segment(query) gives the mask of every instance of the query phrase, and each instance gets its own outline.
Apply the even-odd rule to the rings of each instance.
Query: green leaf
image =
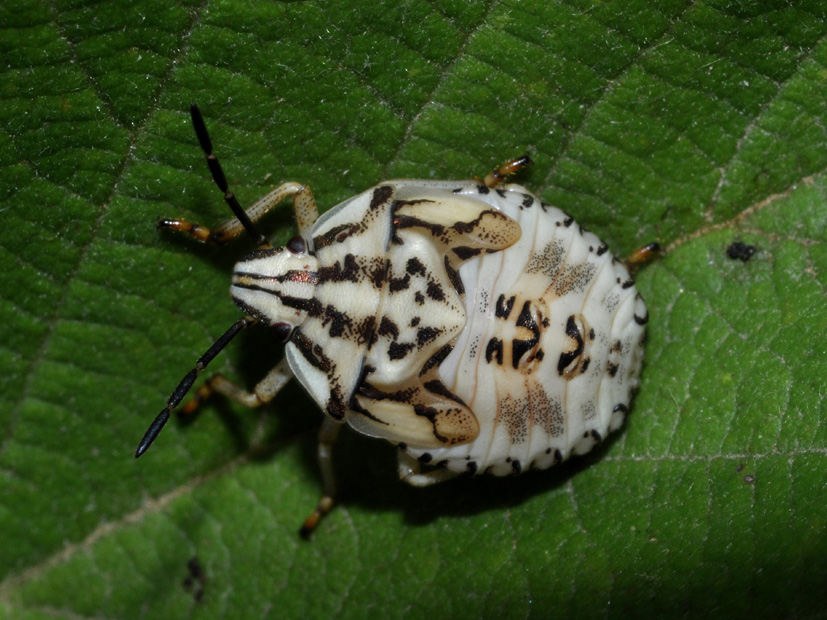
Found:
[[[827,368],[827,5],[823,2],[621,2],[510,0],[207,2],[51,3],[14,0],[0,7],[0,258],[0,618],[364,618],[572,618],[640,616],[820,617],[827,603],[827,427],[824,423]],[[296,532],[321,492],[314,437],[321,415],[297,386],[291,384],[266,410],[252,413],[214,398],[193,425],[170,424],[145,458],[132,459],[137,440],[196,358],[240,315],[225,293],[232,263],[251,248],[246,240],[218,250],[154,230],[157,217],[182,217],[214,226],[229,216],[189,126],[189,102],[199,102],[234,192],[245,205],[283,180],[308,182],[324,209],[388,177],[469,178],[528,150],[537,164],[521,181],[604,238],[620,257],[657,238],[670,250],[638,275],[651,317],[643,381],[627,426],[593,453],[548,471],[507,479],[462,479],[420,491],[396,481],[393,447],[347,432],[335,452],[342,500],[307,543]],[[247,330],[212,365],[250,386],[281,357],[261,332]],[[265,232],[279,245],[295,233],[287,204],[263,221]],[[735,240],[758,248],[746,263],[726,255]],[[204,569],[203,584],[186,566],[194,556]]]

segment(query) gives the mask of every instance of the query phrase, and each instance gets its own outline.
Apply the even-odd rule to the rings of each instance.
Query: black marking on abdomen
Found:
[[[531,258],[525,269],[526,273],[542,273],[550,278],[557,279],[561,268],[565,263],[566,249],[559,240],[547,243],[541,251],[532,253]],[[558,226],[561,223],[557,222]]]
[[[575,340],[577,346],[573,351],[561,353],[558,363],[558,374],[562,376],[569,365],[582,354],[584,347],[583,338],[574,319],[574,314],[568,317],[566,328],[566,335]]]
[[[485,356],[487,362],[491,364],[492,358],[496,357],[496,361],[498,365],[502,365],[503,361],[503,342],[495,337],[492,337],[489,341],[486,347]]]
[[[642,326],[647,324],[649,320],[649,315],[648,310],[646,314],[644,317],[640,317],[636,314],[633,315],[634,320],[637,324]]]
[[[505,319],[507,319],[511,312],[515,301],[516,296],[511,296],[506,302],[505,295],[501,294],[497,300],[495,308],[495,317]]]
[[[602,442],[602,437],[597,430],[592,429],[584,433],[584,438],[591,438],[597,443]]]
[[[555,282],[553,289],[556,294],[560,296],[573,292],[583,292],[591,282],[597,268],[595,263],[587,262],[580,263],[568,264]]]
[[[519,315],[516,321],[516,325],[519,327],[525,327],[531,330],[535,336],[539,336],[539,329],[531,313],[531,301],[526,301],[523,306]]]
[[[518,368],[519,362],[523,355],[535,347],[539,342],[540,331],[538,326],[531,313],[531,301],[526,301],[523,306],[519,315],[515,323],[517,327],[523,327],[532,331],[532,339],[526,340],[514,339],[512,342],[512,365],[514,369]]]

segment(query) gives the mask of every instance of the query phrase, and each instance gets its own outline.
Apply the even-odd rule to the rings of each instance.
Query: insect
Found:
[[[317,447],[325,493],[301,530],[308,534],[333,504],[336,486],[331,454],[338,432],[345,423],[362,434],[385,439],[398,446],[399,477],[412,485],[425,486],[465,473],[517,474],[528,469],[543,469],[587,451],[623,424],[641,369],[647,309],[626,267],[612,256],[607,245],[560,210],[545,204],[521,186],[504,183],[505,177],[531,163],[527,156],[509,161],[478,181],[387,180],[320,215],[309,186],[292,182],[281,184],[245,211],[230,191],[198,107],[191,105],[193,125],[211,172],[236,218],[213,230],[185,220],[162,219],[158,227],[180,231],[198,240],[224,243],[247,231],[259,247],[235,265],[230,293],[245,315],[208,349],[177,387],[140,442],[136,458],[146,451],[206,365],[242,330],[260,322],[286,344],[285,357],[250,393],[220,375],[213,375],[182,410],[190,413],[214,391],[254,408],[271,400],[294,375],[325,413]],[[292,201],[300,233],[282,248],[273,248],[253,223],[288,196]],[[657,249],[653,244],[633,255],[636,261]]]

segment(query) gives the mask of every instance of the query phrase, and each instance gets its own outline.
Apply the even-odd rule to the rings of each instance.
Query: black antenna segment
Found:
[[[226,202],[247,233],[251,236],[257,245],[261,247],[269,247],[270,245],[266,238],[259,232],[242,207],[233,193],[229,191],[228,183],[225,174],[217,157],[213,152],[212,142],[201,112],[197,104],[191,102],[190,110],[194,131],[205,154],[209,169],[216,184],[223,193]]]
[[[255,318],[248,316],[239,320],[230,328],[199,358],[194,367],[181,381],[172,393],[163,410],[159,413],[151,424],[141,440],[135,454],[135,458],[139,458],[153,443],[169,419],[171,411],[178,405],[191,388],[197,376],[228,343],[243,329],[257,322]]]

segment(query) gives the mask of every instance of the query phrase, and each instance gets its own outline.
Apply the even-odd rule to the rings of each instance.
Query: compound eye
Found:
[[[276,339],[280,342],[286,343],[290,339],[293,330],[293,326],[288,323],[284,322],[279,322],[272,325],[274,335]]]
[[[303,237],[297,235],[291,238],[287,243],[285,247],[293,254],[301,254],[306,253],[307,249],[307,244]]]

